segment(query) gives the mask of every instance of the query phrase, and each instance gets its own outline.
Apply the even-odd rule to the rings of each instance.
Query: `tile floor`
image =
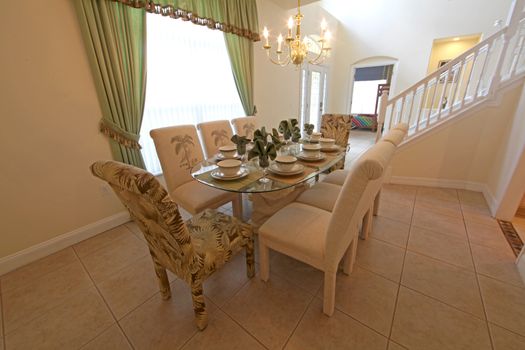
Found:
[[[357,264],[351,276],[338,275],[335,314],[330,318],[322,314],[322,272],[277,253],[271,255],[271,277],[268,283],[246,277],[243,256],[239,255],[204,284],[210,318],[208,329],[199,333],[194,325],[190,291],[185,284],[171,275],[173,296],[168,302],[161,299],[146,245],[135,224],[128,223],[0,277],[0,349],[352,349],[525,349],[525,288],[515,268],[513,254],[489,215],[482,194],[458,190],[385,185],[379,215],[374,220],[374,229],[369,240],[359,242]],[[222,211],[230,213],[232,208],[222,207]]]

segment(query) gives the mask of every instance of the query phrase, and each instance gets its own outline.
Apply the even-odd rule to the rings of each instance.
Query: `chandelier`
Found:
[[[316,65],[322,63],[329,55],[331,49],[330,45],[331,33],[328,29],[326,20],[322,19],[320,37],[317,41],[319,48],[318,53],[311,54],[307,37],[301,38],[301,22],[303,18],[300,9],[300,0],[298,0],[298,12],[295,16],[288,19],[288,32],[285,39],[280,33],[277,39],[277,48],[275,52],[275,58],[272,58],[270,51],[271,47],[269,43],[269,32],[266,25],[263,30],[263,36],[265,40],[263,47],[266,51],[268,57],[271,62],[280,66],[287,66],[290,62],[299,67],[305,60],[309,63]],[[295,23],[295,36],[292,35]],[[283,53],[283,41],[285,48],[286,53]]]

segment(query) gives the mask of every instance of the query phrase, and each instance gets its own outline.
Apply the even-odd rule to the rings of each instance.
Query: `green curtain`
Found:
[[[101,131],[109,137],[114,159],[123,162],[140,167],[145,168],[138,141],[144,108],[146,81],[146,12],[122,4],[118,2],[102,0],[74,0],[78,14],[79,20],[92,70],[102,114],[100,126]]]
[[[256,0],[115,0],[132,7],[139,8],[144,8],[147,12],[160,14],[174,18],[181,18],[197,24],[220,30],[226,33],[230,33],[247,38],[253,41],[259,41],[260,37],[258,33],[258,18],[257,13]]]
[[[253,44],[251,40],[228,33],[224,33],[225,40],[230,60],[232,70],[235,82],[243,108],[247,116],[255,115],[253,74],[254,70],[253,55]]]

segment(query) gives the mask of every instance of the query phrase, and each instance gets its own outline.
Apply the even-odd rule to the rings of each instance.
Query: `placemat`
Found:
[[[215,170],[215,169],[195,176],[197,179],[213,185],[220,188],[233,191],[238,191],[242,188],[256,181],[263,176],[262,171],[258,170],[250,169],[249,174],[245,177],[240,179],[234,180],[217,180],[211,177],[211,172]]]

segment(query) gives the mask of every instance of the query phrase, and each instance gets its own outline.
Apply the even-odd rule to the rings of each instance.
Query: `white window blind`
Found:
[[[191,23],[173,19],[154,14],[147,14],[147,83],[145,108],[141,130],[140,142],[145,163],[148,171],[158,175],[162,172],[153,141],[149,135],[151,129],[169,126],[188,124],[195,125],[201,122],[239,117],[245,114],[238,95],[232,73],[222,31],[213,30]]]

